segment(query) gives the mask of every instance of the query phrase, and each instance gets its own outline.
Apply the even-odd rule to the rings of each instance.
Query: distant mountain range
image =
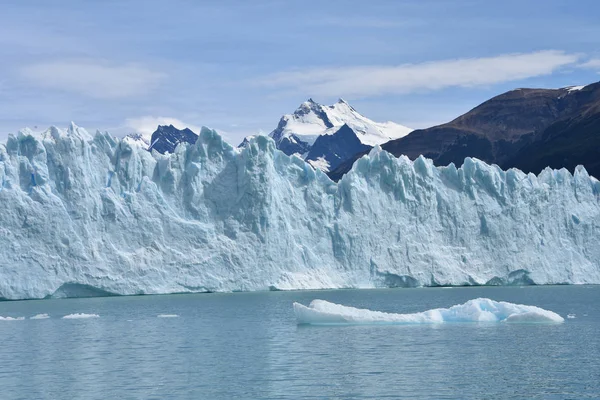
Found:
[[[459,167],[466,157],[474,157],[489,163],[497,164],[504,169],[515,167],[527,172],[537,173],[549,166],[557,169],[565,167],[571,171],[579,164],[583,165],[592,176],[600,177],[600,82],[594,84],[558,89],[516,89],[494,97],[448,123],[426,129],[415,130],[406,136],[383,144],[382,148],[396,156],[405,155],[414,160],[421,154],[433,160],[436,165],[446,165],[452,162]],[[367,153],[363,151],[347,159],[328,173],[333,180],[339,180],[351,167],[355,160]]]
[[[515,167],[527,172],[538,173],[546,167],[574,169],[576,165],[583,164],[591,175],[600,177],[600,82],[594,84],[556,89],[516,89],[494,97],[448,123],[425,129],[414,130],[392,122],[379,123],[366,118],[342,99],[330,106],[323,106],[310,99],[292,113],[282,116],[276,128],[270,134],[279,149],[289,155],[296,154],[337,181],[348,171],[356,160],[369,152],[373,146],[378,145],[396,156],[405,155],[412,159],[422,155],[433,160],[436,165],[454,164],[460,166],[466,157],[474,157],[500,166],[504,169]],[[180,142],[196,143],[198,135],[188,129],[180,130],[172,126],[160,126],[153,134],[148,149],[171,153]],[[240,144],[241,148],[248,142],[249,136]]]

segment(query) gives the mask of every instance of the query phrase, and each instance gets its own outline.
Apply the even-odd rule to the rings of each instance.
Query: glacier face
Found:
[[[567,170],[544,170],[538,177],[515,170],[505,171],[468,157],[462,167],[434,167],[429,159],[396,158],[377,147],[337,183],[296,156],[285,156],[270,138],[258,136],[241,149],[234,149],[213,131],[204,127],[195,145],[180,144],[173,154],[150,153],[133,141],[119,140],[105,133],[90,134],[73,124],[66,132],[53,127],[41,135],[25,130],[0,145],[0,298],[15,299],[68,296],[246,290],[530,283],[600,283],[600,183],[579,167],[572,176]]]

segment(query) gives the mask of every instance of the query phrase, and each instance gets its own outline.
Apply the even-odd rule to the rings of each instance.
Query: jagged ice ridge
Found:
[[[169,156],[147,151],[133,141],[119,140],[106,133],[91,134],[73,124],[65,131],[53,127],[41,135],[25,129],[0,145],[0,298],[15,299],[112,294],[138,294],[241,290],[393,287],[400,286],[529,283],[600,283],[600,183],[579,166],[573,176],[566,170],[545,170],[538,176],[514,170],[505,171],[467,157],[462,167],[436,167],[427,159],[396,158],[376,147],[337,183],[299,158],[278,152],[272,139],[260,135],[238,150],[229,145],[214,131],[203,127],[196,145],[182,144]]]

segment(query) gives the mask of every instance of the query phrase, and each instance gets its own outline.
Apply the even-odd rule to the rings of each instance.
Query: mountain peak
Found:
[[[172,125],[159,125],[156,130],[152,135],[148,151],[156,150],[161,153],[173,153],[178,144],[183,142],[193,144],[197,141],[198,135],[188,128],[179,129]]]
[[[375,145],[405,136],[413,130],[392,122],[379,123],[366,118],[357,111],[347,102],[340,97],[335,104],[324,106],[317,103],[310,97],[292,114],[286,114],[280,120],[277,128],[270,133],[275,142],[278,149],[289,155],[298,154],[313,165],[325,171],[335,167],[356,152],[362,151]]]
[[[296,144],[302,142],[303,146],[291,146],[286,152],[291,154],[310,147],[320,135],[331,135],[338,131],[345,123],[356,132],[361,142],[370,146],[384,143],[390,140],[402,137],[410,133],[411,129],[391,122],[379,123],[366,118],[353,108],[348,102],[341,98],[333,105],[324,106],[317,103],[310,97],[292,114],[287,114],[282,117],[278,126],[270,135],[276,142],[279,148],[282,149],[280,145],[284,139],[289,139],[290,143]]]
[[[137,145],[143,147],[144,149],[148,149],[150,145],[150,144],[146,138],[141,134],[137,133],[131,133],[126,135],[123,139],[124,142],[130,144]]]
[[[307,114],[312,113],[318,114],[322,112],[322,110],[323,106],[322,106],[316,102],[311,98],[307,100],[300,104],[300,105],[295,111],[293,115],[296,116],[300,117]]]

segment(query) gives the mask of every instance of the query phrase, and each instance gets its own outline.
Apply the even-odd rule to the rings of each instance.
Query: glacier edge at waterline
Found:
[[[240,290],[350,288],[482,284],[600,284],[600,183],[579,166],[572,175],[566,170],[545,170],[537,176],[512,169],[507,171],[467,157],[462,167],[435,167],[429,159],[396,158],[377,147],[357,162],[337,184],[299,158],[281,153],[270,138],[258,136],[241,149],[232,148],[214,131],[203,127],[196,145],[180,144],[173,154],[150,153],[134,141],[98,132],[92,135],[73,124],[65,131],[53,127],[41,134],[23,130],[0,146],[0,298],[17,299],[104,294],[144,294]]]

